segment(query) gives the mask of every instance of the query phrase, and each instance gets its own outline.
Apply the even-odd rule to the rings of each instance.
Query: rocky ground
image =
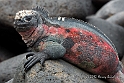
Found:
[[[0,54],[0,83],[12,83],[12,81],[7,81],[13,78],[16,73],[16,79],[14,79],[13,83],[38,83],[41,81],[44,83],[46,83],[45,81],[47,81],[47,83],[53,83],[53,82],[58,83],[107,83],[103,80],[92,78],[84,79],[82,76],[86,77],[92,75],[78,68],[62,60],[52,61],[48,61],[44,64],[46,64],[45,68],[41,69],[38,63],[26,74],[26,82],[23,82],[23,75],[21,74],[17,74],[18,70],[16,72],[16,69],[22,60],[22,58],[26,55],[21,53],[25,53],[27,48],[23,41],[21,39],[20,35],[14,30],[13,25],[14,17],[16,13],[20,10],[26,9],[30,9],[33,7],[38,6],[36,5],[43,7],[49,11],[50,16],[61,16],[72,17],[86,21],[97,27],[107,35],[111,40],[114,44],[118,52],[119,58],[124,64],[124,57],[123,59],[124,51],[124,42],[123,44],[124,38],[124,4],[124,0],[1,0],[0,3]],[[30,77],[31,75],[31,78],[27,78]],[[18,82],[17,81],[18,78]]]

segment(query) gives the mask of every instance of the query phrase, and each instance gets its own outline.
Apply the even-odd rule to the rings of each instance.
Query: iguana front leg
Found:
[[[47,42],[43,42],[45,43],[41,46],[39,46],[39,48],[40,52],[29,52],[26,56],[27,61],[26,62],[24,65],[25,71],[27,71],[34,65],[38,62],[40,62],[43,66],[44,61],[48,59],[57,59],[63,57],[66,52],[66,50],[62,45],[57,43],[58,42],[49,41]],[[30,56],[33,56],[31,58],[27,58]]]
[[[50,58],[46,53],[42,52],[29,52],[26,56],[27,61],[25,62],[24,66],[24,70],[27,71],[34,65],[38,62],[40,62],[42,66],[45,60]],[[31,58],[27,58],[31,56],[32,56]]]

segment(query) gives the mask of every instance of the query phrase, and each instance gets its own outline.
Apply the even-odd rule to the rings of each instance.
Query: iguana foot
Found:
[[[24,64],[24,69],[25,71],[28,71],[32,66],[35,65],[37,62],[40,62],[42,66],[45,60],[48,59],[50,57],[48,55],[42,52],[30,52],[26,56],[27,61],[25,62],[25,64]],[[31,55],[32,57],[30,57]],[[29,57],[30,57],[30,58]]]

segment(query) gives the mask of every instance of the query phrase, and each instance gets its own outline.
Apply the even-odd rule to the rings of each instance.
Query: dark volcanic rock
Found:
[[[105,20],[111,23],[114,23],[123,27],[124,27],[124,11],[120,12],[112,16]]]
[[[43,7],[49,11],[50,16],[64,16],[69,17],[84,18],[89,15],[94,13],[95,9],[93,5],[92,4],[91,0],[2,0],[0,3],[0,22],[10,25],[13,25],[13,21],[16,13],[17,12],[21,10],[30,9],[33,7],[39,6]]]
[[[8,50],[3,47],[0,46],[0,62],[1,62],[7,59],[12,57],[13,55],[14,57],[14,54]]]
[[[13,78],[16,71],[16,67],[17,68],[19,64],[22,60],[25,55],[23,54],[24,55],[19,55],[15,57],[8,60],[4,61],[0,63],[0,83],[3,83]]]
[[[110,1],[112,0],[91,0],[94,2],[105,3]]]
[[[114,44],[117,49],[118,53],[120,58],[122,58],[124,54],[124,28],[115,24],[111,23],[108,22],[102,19],[92,16],[91,17],[87,17],[87,22],[88,22],[96,26],[97,27],[103,32],[107,35]]]
[[[5,25],[0,23],[0,62],[1,62],[7,59],[17,55],[25,52],[27,48],[23,41],[22,41],[21,37],[16,31],[13,27]]]
[[[100,8],[101,7],[108,2],[112,0],[92,0],[93,3],[95,7]]]
[[[77,67],[73,66],[71,64],[64,62],[66,61],[60,60],[49,60],[45,61],[45,67],[42,67],[40,63],[38,63],[31,68],[31,70],[30,70],[26,73],[22,70],[24,70],[23,67],[23,63],[26,61],[24,60],[25,61],[21,63],[18,68],[16,74],[14,78],[13,83],[107,83],[102,81],[98,79],[97,79],[94,77],[90,77],[90,74],[87,73],[82,70],[78,69]]]
[[[123,3],[124,5],[124,0],[112,0],[109,2],[100,9],[96,14],[96,16],[101,18],[105,19],[113,15],[122,11],[124,11],[124,7]]]

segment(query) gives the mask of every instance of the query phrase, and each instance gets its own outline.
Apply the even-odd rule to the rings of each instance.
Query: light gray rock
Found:
[[[4,83],[13,83],[13,79],[12,79],[7,82]]]
[[[96,78],[95,75],[91,75],[88,73],[87,73],[82,70],[81,70],[78,68],[62,60],[49,60],[45,61],[45,67],[42,67],[40,63],[35,64],[26,74],[24,71],[23,65],[25,61],[25,59],[19,66],[17,70],[16,74],[14,78],[13,83],[108,83],[106,82],[105,82]]]
[[[96,14],[96,16],[101,18],[105,19],[113,15],[122,11],[124,11],[124,7],[123,3],[124,5],[124,0],[111,0],[111,1],[104,5]]]
[[[123,27],[124,27],[124,11],[120,12],[112,16],[105,20],[111,23],[114,23]]]
[[[22,60],[25,55],[26,54],[21,54],[23,55],[19,55],[13,58],[7,60],[0,63],[0,83],[2,83],[6,82],[14,77],[15,71],[16,73],[16,68],[17,68],[19,64]]]
[[[9,25],[13,26],[13,19],[16,13],[17,12],[21,10],[30,9],[33,7],[39,6],[43,7],[49,11],[51,17],[52,16],[60,16],[73,17],[82,18],[82,19],[86,17],[86,16],[94,13],[95,9],[93,5],[92,4],[91,0],[1,0],[0,3],[0,22],[2,22]]]
[[[116,48],[119,55],[120,59],[123,57],[124,53],[124,28],[120,26],[113,23],[110,23],[105,20],[98,18],[94,16],[89,16],[91,17],[87,17],[87,22],[91,23],[92,24],[97,27],[108,36],[108,37],[114,44]]]

